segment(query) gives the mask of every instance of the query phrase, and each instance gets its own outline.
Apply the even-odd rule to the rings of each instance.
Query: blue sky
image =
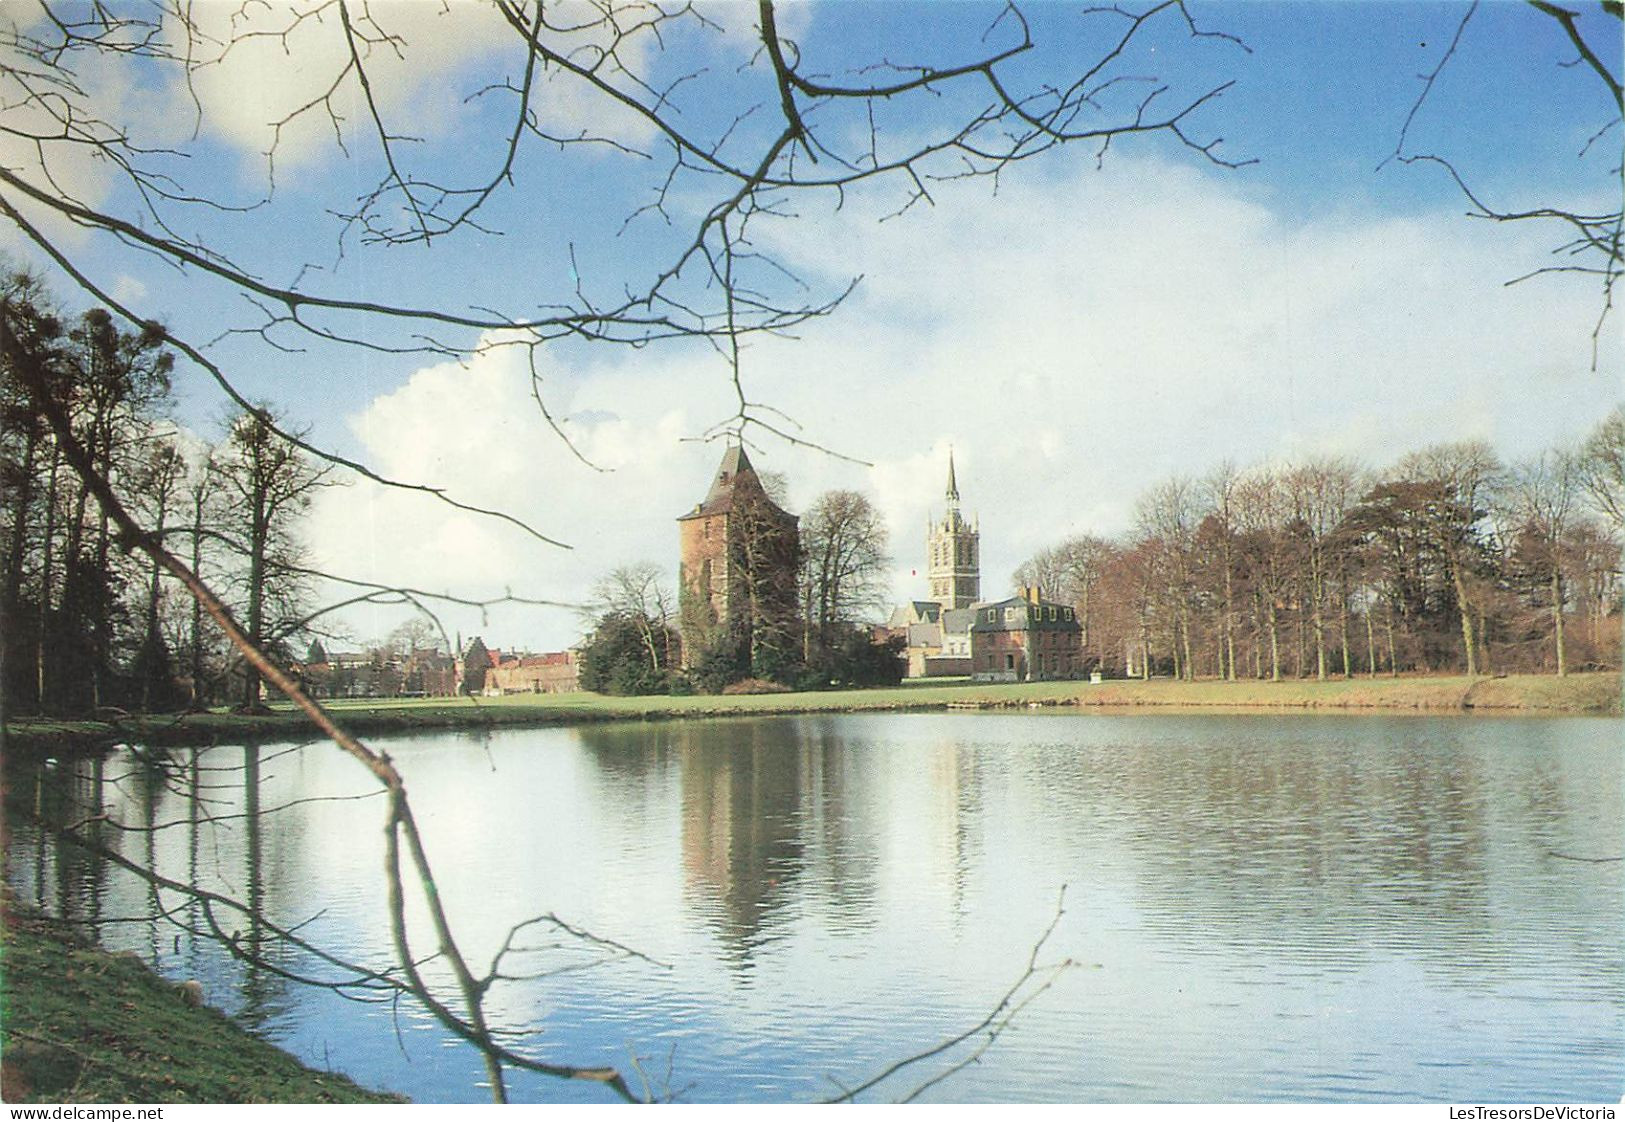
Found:
[[[1224,170],[1162,137],[1117,140],[1097,169],[1094,149],[1068,148],[1014,168],[995,193],[985,181],[942,187],[936,204],[878,223],[899,201],[895,187],[801,201],[796,220],[763,227],[760,238],[819,293],[865,278],[844,307],[787,340],[755,340],[744,353],[746,386],[805,425],[807,435],[873,464],[865,468],[768,441],[755,459],[786,474],[797,510],[828,486],[867,489],[891,521],[899,598],[916,594],[923,518],[939,497],[947,446],[954,445],[965,501],[983,515],[986,593],[1000,592],[1020,559],[1067,532],[1123,533],[1138,492],[1169,473],[1327,452],[1355,455],[1376,466],[1429,442],[1482,436],[1515,458],[1580,435],[1621,397],[1619,332],[1608,331],[1595,373],[1588,336],[1602,303],[1595,283],[1570,276],[1504,283],[1548,262],[1561,233],[1465,218],[1466,203],[1439,168],[1388,163],[1409,110],[1467,10],[1455,3],[1239,3],[1191,6],[1198,25],[1242,40],[1194,39],[1168,21],[1122,73],[1159,76],[1172,99],[1235,82],[1190,119],[1191,134],[1248,166]],[[85,235],[67,235],[77,259],[141,310],[209,349],[250,396],[272,400],[328,447],[524,516],[577,548],[564,552],[424,501],[355,486],[326,494],[309,527],[315,553],[349,574],[459,592],[576,600],[608,566],[647,559],[675,565],[675,516],[701,494],[722,448],[690,441],[730,411],[727,371],[704,347],[555,345],[541,358],[549,404],[609,474],[576,463],[534,414],[525,374],[509,352],[458,362],[301,342],[296,354],[221,332],[257,322],[239,295]],[[670,227],[652,216],[620,226],[651,190],[648,160],[536,149],[488,217],[503,237],[466,232],[427,248],[335,250],[340,210],[376,173],[376,155],[351,135],[349,159],[318,128],[285,136],[271,202],[246,214],[188,214],[186,228],[268,279],[370,298],[420,304],[525,308],[568,297],[578,281],[601,300],[639,282],[687,230],[679,196]],[[1479,6],[1409,133],[1408,150],[1449,157],[1490,203],[1617,209],[1619,126],[1579,157],[1614,107],[1551,23],[1521,4],[1495,0]],[[291,57],[235,58],[200,81],[204,115],[197,130],[173,82],[145,71],[106,83],[134,100],[140,125],[189,153],[184,174],[217,194],[248,202],[265,194],[264,124],[313,80],[297,53],[327,50],[316,27]],[[492,158],[497,96],[465,102],[467,89],[513,68],[498,29],[422,6],[375,10],[404,27],[417,67],[377,73],[384,102],[423,142],[402,147],[425,173],[468,177]],[[971,53],[996,10],[980,4],[787,5],[781,26],[808,58],[949,62]],[[672,51],[695,51],[716,96],[684,105],[692,121],[714,124],[723,98],[750,87],[750,5],[706,9],[729,33],[671,37]],[[1037,48],[1021,65],[1028,75],[1067,74],[1113,22],[1068,3],[1029,8]],[[447,615],[447,626],[503,646],[557,647],[577,633],[568,611]],[[184,422],[207,431],[225,411],[219,393],[183,366],[179,395]],[[912,107],[883,123],[898,132],[930,127],[929,112]],[[86,189],[119,208],[130,201],[85,168]],[[357,639],[389,629],[394,616],[352,618]],[[547,112],[593,112],[560,95]],[[8,230],[0,245],[33,261]],[[948,115],[965,104],[946,96],[933,110]]]

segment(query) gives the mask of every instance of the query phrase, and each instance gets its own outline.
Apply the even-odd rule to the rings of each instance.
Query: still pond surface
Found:
[[[648,956],[632,959],[539,925],[520,933],[488,1008],[521,1048],[553,1062],[616,1065],[640,1088],[700,1101],[821,1100],[978,1023],[1021,975],[1064,894],[1064,910],[1038,961],[1074,960],[978,1061],[931,1085],[968,1054],[966,1046],[900,1072],[865,1097],[971,1101],[1619,1101],[1625,1081],[1620,723],[1609,720],[1092,715],[1066,713],[824,716],[429,735],[383,742],[404,771],[454,925],[475,963],[487,964],[515,924],[546,912]],[[12,797],[73,820],[98,807],[132,830],[101,829],[102,842],[177,879],[248,901],[313,943],[380,968],[391,960],[381,870],[384,808],[358,765],[321,744],[171,750],[154,766],[128,754],[11,776]],[[409,1004],[362,1004],[233,961],[218,945],[153,916],[158,904],[199,925],[199,908],[166,891],[158,899],[105,860],[54,848],[14,818],[7,870],[23,899],[89,921],[105,944],[134,949],[171,977],[203,979],[210,1000],[309,1062],[424,1101],[482,1100],[484,1071],[477,1055]],[[243,920],[226,918],[241,941],[284,970],[322,974],[322,967]],[[514,1074],[509,1089],[517,1100],[604,1099],[601,1088]]]

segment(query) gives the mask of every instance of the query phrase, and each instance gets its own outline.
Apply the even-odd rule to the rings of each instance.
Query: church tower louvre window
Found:
[[[980,600],[979,552],[979,532],[975,524],[965,521],[961,513],[953,453],[950,447],[944,517],[932,521],[928,534],[927,553],[930,563],[929,582],[933,598],[946,610],[966,608]]]

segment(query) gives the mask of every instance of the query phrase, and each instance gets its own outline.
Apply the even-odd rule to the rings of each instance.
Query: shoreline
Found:
[[[166,981],[133,954],[106,951],[68,924],[6,901],[3,914],[5,969],[2,974],[6,1044],[0,1078],[6,1103],[403,1103],[401,1095],[365,1089],[343,1074],[314,1070],[286,1051],[241,1026],[181,986]]]
[[[469,699],[385,699],[331,703],[330,708],[341,723],[358,735],[372,736],[430,730],[565,726],[627,720],[673,720],[796,714],[1059,709],[1130,714],[1172,711],[1285,714],[1315,712],[1619,717],[1621,713],[1621,672],[1607,671],[1565,676],[1342,678],[1323,681],[1152,681],[909,684],[893,688],[757,695],[612,697],[584,693]],[[164,747],[206,746],[217,743],[316,738],[302,714],[283,708],[261,717],[220,712],[124,717],[111,721],[27,719],[9,721],[4,729],[5,748],[26,753],[88,753],[131,742]]]

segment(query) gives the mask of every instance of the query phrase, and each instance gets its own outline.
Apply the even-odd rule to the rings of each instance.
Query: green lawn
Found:
[[[4,917],[4,969],[0,982],[4,1027],[3,1094],[7,1103],[199,1102],[204,1103],[346,1103],[399,1101],[398,1097],[363,1090],[344,1076],[312,1070],[279,1049],[243,1030],[216,1010],[184,1001],[177,987],[156,976],[131,955],[111,954],[86,944],[66,925],[7,905]]]
[[[1072,705],[1130,710],[1169,707],[1271,710],[1371,710],[1619,715],[1621,678],[1618,671],[1566,676],[1517,676],[1505,678],[1417,677],[1285,682],[1140,681],[978,684],[962,681],[905,684],[894,688],[737,696],[611,697],[587,693],[490,698],[348,700],[329,703],[342,722],[360,735],[379,735],[423,729],[478,726],[567,724],[620,719],[655,719],[786,713],[943,709],[950,705],[1005,707]],[[269,716],[249,717],[222,712],[173,717],[136,717],[113,723],[17,719],[7,724],[7,740],[21,748],[48,749],[135,740],[161,744],[204,744],[219,740],[295,737],[310,734],[310,725],[286,703],[278,703]]]

